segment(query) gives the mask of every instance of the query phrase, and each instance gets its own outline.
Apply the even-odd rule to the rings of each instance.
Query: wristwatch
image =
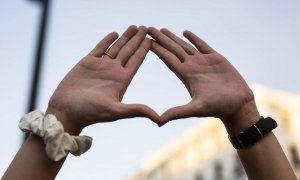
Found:
[[[242,149],[250,146],[254,144],[260,140],[266,135],[278,126],[275,120],[269,117],[264,118],[262,115],[261,118],[253,125],[247,129],[234,136],[228,136],[231,143],[235,149]]]

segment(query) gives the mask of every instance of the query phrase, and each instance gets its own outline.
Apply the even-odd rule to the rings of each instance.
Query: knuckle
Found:
[[[159,33],[155,36],[157,36],[157,39],[164,40],[166,39],[166,36],[164,34],[160,33]]]
[[[125,46],[124,49],[125,52],[131,54],[133,54],[135,51],[133,47],[131,46]]]
[[[104,40],[100,42],[95,46],[98,48],[103,48],[108,46],[111,44],[106,40]]]
[[[170,56],[174,55],[170,52],[166,50],[167,51],[162,52],[162,56],[164,59],[168,59],[172,57]]]
[[[170,45],[170,49],[175,49],[173,50],[181,51],[182,49],[182,47],[176,43],[171,43]]]
[[[117,43],[113,45],[113,48],[117,50],[121,49],[122,45],[122,43],[121,42],[117,42]]]

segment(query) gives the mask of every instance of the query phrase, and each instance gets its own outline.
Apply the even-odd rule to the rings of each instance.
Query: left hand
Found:
[[[185,31],[184,35],[191,43],[191,44],[178,37],[167,29],[158,30],[154,28],[149,28],[148,32],[154,39],[151,50],[160,57],[163,62],[174,72],[187,88],[192,98],[190,102],[184,105],[172,108],[166,111],[161,117],[160,125],[164,124],[171,120],[192,117],[217,117],[221,119],[229,131],[239,130],[244,127],[249,127],[257,121],[260,117],[255,105],[253,93],[237,70],[233,67],[227,59],[218,53],[202,40],[190,31]]]
[[[130,26],[122,36],[109,48],[109,47],[118,37],[118,33],[110,33],[85,57],[69,72],[57,88],[54,93],[49,102],[47,113],[55,114],[68,131],[77,134],[86,126],[94,123],[115,121],[119,119],[138,117],[147,117],[157,123],[160,118],[156,112],[147,106],[142,104],[125,104],[121,102],[125,92],[131,81],[144,59],[151,46],[151,41],[145,37],[147,33],[147,28],[142,26],[138,28],[135,26]],[[106,51],[109,55],[105,55]]]

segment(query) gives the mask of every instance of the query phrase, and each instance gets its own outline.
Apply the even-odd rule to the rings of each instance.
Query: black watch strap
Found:
[[[262,117],[255,123],[255,124],[244,131],[235,136],[229,136],[230,141],[234,147],[234,148],[239,149],[245,148],[256,143],[257,142],[261,139],[267,134],[277,127],[277,124],[275,120],[269,117],[266,118]]]

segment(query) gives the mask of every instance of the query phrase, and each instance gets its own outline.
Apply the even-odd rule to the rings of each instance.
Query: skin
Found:
[[[189,31],[185,31],[184,36],[191,42],[189,43],[179,38],[167,29],[158,30],[153,28],[130,26],[118,40],[118,33],[110,33],[85,57],[69,72],[57,88],[49,102],[47,113],[54,114],[64,127],[65,131],[73,135],[78,135],[84,127],[92,124],[104,122],[111,122],[121,119],[137,117],[146,117],[161,126],[172,120],[193,117],[204,117],[213,116],[221,119],[230,135],[234,135],[251,126],[259,119],[260,115],[256,107],[253,94],[247,84],[238,72],[223,56],[219,54],[198,37]],[[190,102],[185,105],[175,107],[168,110],[160,116],[148,106],[141,104],[125,104],[121,102],[125,92],[131,81],[150,49],[168,66],[185,85],[192,98]],[[270,133],[257,143],[246,149],[238,150],[238,154],[247,173],[249,179],[262,180],[296,179],[294,174],[274,134]],[[45,146],[41,138],[32,134],[22,146],[2,178],[7,179],[55,179],[65,159],[58,162],[54,162],[48,159],[45,153]],[[146,39],[147,33],[155,40]]]
[[[190,102],[184,105],[175,107],[168,110],[162,114],[159,124],[162,125],[172,120],[191,117],[208,117],[210,116],[220,118],[230,135],[235,135],[253,125],[256,121],[260,119],[260,115],[256,107],[253,93],[245,81],[235,68],[230,63],[226,58],[219,54],[202,40],[190,31],[186,31],[182,34],[191,42],[189,43],[179,38],[167,29],[158,30],[152,27],[147,30],[149,34],[154,40],[152,43],[151,50],[160,57],[163,62],[168,66],[183,83],[186,87],[192,98]],[[281,147],[273,133],[270,133],[257,143],[249,148],[238,150],[238,154],[246,171],[249,179],[260,180],[268,180],[297,179]]]
[[[84,127],[92,124],[104,122],[111,122],[121,119],[137,117],[146,117],[156,122],[160,119],[159,115],[146,105],[140,104],[124,104],[121,101],[126,90],[131,81],[144,59],[151,46],[151,41],[145,37],[148,29],[143,26],[138,28],[131,25],[117,41],[118,34],[113,32],[109,34],[86,56],[69,72],[56,89],[49,102],[47,113],[54,114],[63,125],[66,132],[73,135],[78,135]],[[63,164],[65,159],[58,162],[54,162],[48,159],[45,153],[45,145],[39,136],[32,135],[28,139],[22,146],[2,178],[4,180],[33,179],[54,179]],[[103,53],[108,52],[112,58]]]
[[[70,71],[57,88],[50,100],[47,112],[57,114],[62,117],[67,125],[72,125],[72,129],[75,129],[77,133],[83,128],[89,125],[101,122],[110,122],[125,118],[142,117],[147,117],[156,122],[159,118],[157,113],[146,105],[140,104],[128,104],[120,103],[131,81],[144,59],[151,46],[151,41],[145,38],[147,32],[147,28],[143,26],[138,28],[134,26],[130,26],[127,30],[114,44],[111,48],[107,49],[118,37],[116,33],[111,33],[104,38],[99,44]],[[106,51],[110,56],[104,54]]]

